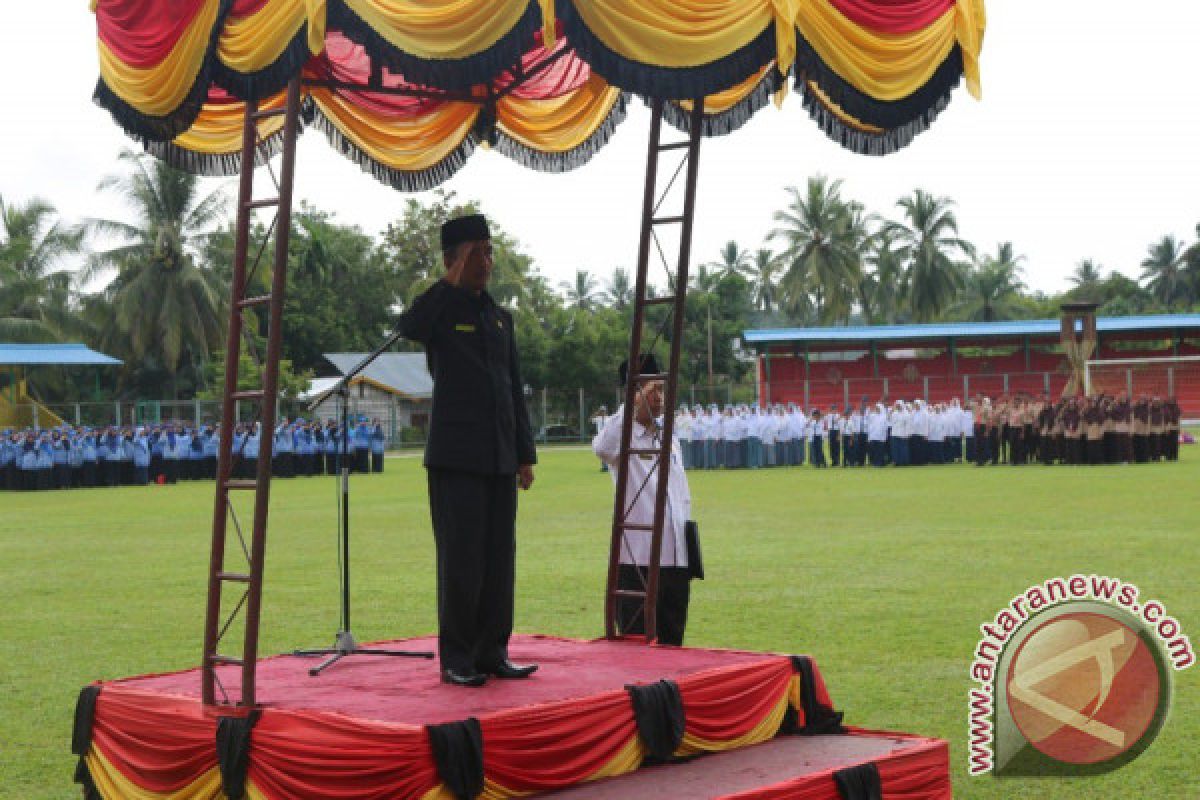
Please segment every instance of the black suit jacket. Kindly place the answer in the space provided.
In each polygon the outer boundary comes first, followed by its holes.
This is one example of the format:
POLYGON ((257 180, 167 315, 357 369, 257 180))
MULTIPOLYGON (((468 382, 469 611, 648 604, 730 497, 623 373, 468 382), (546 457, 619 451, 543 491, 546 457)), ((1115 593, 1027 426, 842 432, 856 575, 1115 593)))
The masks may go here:
POLYGON ((411 307, 401 315, 398 328, 404 337, 423 343, 434 384, 431 418, 424 463, 428 467, 495 475, 515 474, 519 465, 536 464, 536 454, 524 398, 512 318, 508 311, 496 305, 488 293, 475 294, 441 280, 414 300, 411 307))

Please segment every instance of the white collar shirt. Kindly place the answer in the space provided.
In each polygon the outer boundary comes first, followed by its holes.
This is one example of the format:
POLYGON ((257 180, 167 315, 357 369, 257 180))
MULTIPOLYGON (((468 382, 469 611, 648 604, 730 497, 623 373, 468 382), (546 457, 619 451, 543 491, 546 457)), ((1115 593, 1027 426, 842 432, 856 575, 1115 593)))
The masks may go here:
MULTIPOLYGON (((672 445, 660 562, 661 567, 687 567, 686 523, 691 516, 691 498, 677 438, 672 445)), ((660 471, 656 468, 658 456, 631 456, 628 460, 629 466, 626 493, 627 523, 643 525, 652 525, 660 471)), ((618 475, 622 414, 620 410, 594 439, 592 445, 594 453, 608 465, 615 486, 618 475)), ((626 530, 620 547, 619 560, 622 564, 647 566, 650 561, 652 535, 650 531, 626 530)), ((659 432, 645 427, 635 420, 632 427, 630 447, 634 449, 653 449, 659 446, 659 432)))

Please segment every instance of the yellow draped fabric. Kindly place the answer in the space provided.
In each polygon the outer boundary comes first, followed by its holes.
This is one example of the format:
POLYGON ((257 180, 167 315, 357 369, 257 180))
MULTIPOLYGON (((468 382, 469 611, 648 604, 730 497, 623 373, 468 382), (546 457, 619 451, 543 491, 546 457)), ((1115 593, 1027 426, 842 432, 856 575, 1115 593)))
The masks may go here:
POLYGON ((544 153, 559 153, 568 151, 586 142, 607 118, 621 96, 621 92, 593 73, 584 85, 574 91, 557 98, 534 100, 507 96, 497 103, 498 128, 524 146, 544 153))
POLYGON ((789 705, 789 692, 785 691, 767 715, 749 731, 741 736, 728 740, 707 740, 693 734, 685 732, 681 744, 674 754, 678 756, 687 756, 707 752, 721 752, 737 749, 770 740, 778 733, 789 705))
POLYGON ((151 67, 140 68, 127 65, 112 53, 102 40, 98 41, 100 72, 102 79, 121 100, 147 116, 165 116, 177 109, 192 89, 204 62, 210 37, 221 5, 220 0, 207 0, 177 44, 161 62, 151 67))
POLYGON ((986 16, 984 0, 957 0, 956 11, 956 35, 963 54, 964 79, 968 90, 975 99, 980 99, 982 93, 981 86, 979 57, 981 52, 986 24, 986 16))
MULTIPOLYGON (((773 2, 769 0, 573 0, 575 10, 586 26, 606 47, 625 58, 644 63, 667 67, 689 67, 711 63, 734 52, 752 41, 777 20, 777 11, 787 12, 796 0, 773 2)), ((780 68, 787 69, 794 57, 795 39, 791 32, 794 15, 778 20, 787 33, 780 38, 791 40, 791 56, 780 55, 780 68)))
MULTIPOLYGON (((768 64, 753 75, 740 83, 724 91, 711 94, 705 97, 703 110, 706 115, 716 115, 724 112, 735 106, 755 91, 763 79, 772 68, 774 64, 768 64)), ((684 110, 690 112, 694 103, 690 100, 682 100, 677 103, 684 110)))
POLYGON ((219 59, 230 68, 243 73, 255 72, 268 66, 280 57, 286 47, 298 33, 306 20, 305 7, 294 0, 271 0, 252 15, 236 17, 231 16, 226 22, 219 36, 217 54, 219 59))
POLYGON ((366 22, 373 30, 398 49, 414 56, 431 59, 450 59, 463 58, 484 51, 513 29, 527 8, 527 4, 516 0, 344 0, 345 6, 366 22))
MULTIPOLYGON (((241 150, 245 103, 236 102, 222 104, 205 104, 191 128, 176 138, 173 143, 177 146, 189 151, 212 155, 232 154, 241 150)), ((282 130, 283 116, 272 116, 256 122, 260 141, 267 138, 282 130)), ((286 101, 286 93, 282 92, 260 104, 261 109, 282 108, 286 101)))
MULTIPOLYGON (((162 793, 146 790, 127 778, 93 745, 85 757, 88 769, 99 793, 104 800, 226 800, 222 788, 220 771, 215 767, 200 775, 195 781, 174 792, 162 793)), ((267 800, 264 796, 253 789, 252 784, 247 783, 247 795, 254 800, 267 800)))
POLYGON ((390 169, 413 172, 433 167, 455 151, 470 131, 480 111, 480 107, 472 103, 446 103, 430 113, 419 116, 399 118, 377 114, 365 107, 352 103, 343 96, 327 90, 313 89, 311 95, 318 108, 336 129, 352 144, 371 158, 390 169))
MULTIPOLYGON (((606 764, 594 773, 586 777, 583 782, 589 782, 627 774, 638 769, 644 760, 647 752, 640 738, 635 734, 606 764)), ((514 790, 485 778, 485 789, 479 796, 480 800, 507 800, 511 798, 529 796, 532 792, 514 790)), ((443 799, 440 795, 436 800, 450 800, 450 795, 443 799)))
POLYGON ((801 0, 798 27, 821 59, 835 72, 862 92, 878 100, 895 101, 910 95, 926 83, 949 54, 955 43, 956 17, 952 9, 926 28, 908 34, 880 34, 859 26, 845 17, 827 0, 801 0))

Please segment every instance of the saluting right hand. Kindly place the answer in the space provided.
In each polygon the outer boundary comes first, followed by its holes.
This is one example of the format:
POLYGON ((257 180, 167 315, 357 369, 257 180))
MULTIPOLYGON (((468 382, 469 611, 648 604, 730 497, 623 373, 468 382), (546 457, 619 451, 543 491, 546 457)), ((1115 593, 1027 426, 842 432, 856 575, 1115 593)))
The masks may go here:
POLYGON ((460 287, 462 282, 467 263, 477 245, 473 241, 459 248, 458 253, 456 257, 449 267, 445 279, 450 284, 456 287, 460 287))

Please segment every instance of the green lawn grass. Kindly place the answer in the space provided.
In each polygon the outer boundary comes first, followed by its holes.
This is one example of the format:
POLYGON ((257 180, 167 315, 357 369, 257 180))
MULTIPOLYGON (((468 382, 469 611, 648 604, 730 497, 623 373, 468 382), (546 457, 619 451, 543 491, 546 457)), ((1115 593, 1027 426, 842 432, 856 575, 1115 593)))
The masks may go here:
MULTIPOLYGON (((1083 468, 936 467, 908 470, 793 470, 690 474, 694 511, 703 532, 708 580, 694 586, 688 644, 813 654, 847 723, 939 736, 951 741, 955 796, 970 798, 1199 798, 1200 667, 1176 674, 1174 707, 1156 744, 1135 762, 1108 776, 1068 781, 967 778, 965 752, 968 669, 980 626, 1026 586, 1054 576, 1093 572, 1125 579, 1161 601, 1200 646, 1200 602, 1194 584, 1200 560, 1200 454, 1188 447, 1180 464, 1083 468)), ((0 602, 4 621, 0 659, 0 798, 76 797, 68 744, 77 690, 91 680, 192 667, 200 658, 212 500, 211 483, 0 496, 0 602)), ((525 630, 591 638, 602 633, 603 586, 612 486, 588 451, 544 452, 535 489, 520 498, 516 627, 525 630)), ((361 640, 425 634, 435 630, 433 563, 423 472, 416 458, 394 458, 383 475, 353 479, 354 631, 361 640)), ((328 644, 338 623, 334 536, 336 487, 332 479, 299 479, 274 483, 261 653, 328 644)))

